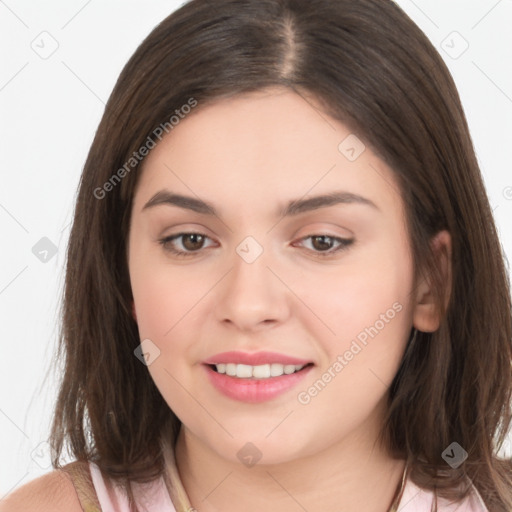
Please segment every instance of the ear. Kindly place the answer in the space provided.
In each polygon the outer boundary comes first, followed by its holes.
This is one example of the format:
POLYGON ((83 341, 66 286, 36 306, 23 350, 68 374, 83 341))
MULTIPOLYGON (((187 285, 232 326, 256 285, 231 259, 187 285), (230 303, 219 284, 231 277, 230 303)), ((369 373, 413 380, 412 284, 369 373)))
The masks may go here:
MULTIPOLYGON (((441 314, 434 300, 434 295, 432 292, 432 283, 430 278, 423 278, 415 292, 415 303, 413 317, 413 324, 416 329, 423 332, 433 332, 438 329, 441 321, 441 314)), ((451 237, 448 231, 444 230, 436 234, 431 241, 431 245, 437 260, 437 264, 442 274, 444 283, 446 283, 444 298, 444 303, 445 309, 448 305, 451 292, 452 268, 452 252, 451 237)))

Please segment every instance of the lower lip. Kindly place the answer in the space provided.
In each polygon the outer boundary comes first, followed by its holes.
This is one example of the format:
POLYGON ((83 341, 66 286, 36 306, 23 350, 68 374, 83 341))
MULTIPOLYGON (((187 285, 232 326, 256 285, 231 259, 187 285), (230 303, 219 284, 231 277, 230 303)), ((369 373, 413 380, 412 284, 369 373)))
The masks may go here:
POLYGON ((208 365, 204 365, 210 381, 217 390, 226 396, 232 399, 248 403, 259 403, 270 400, 286 392, 298 384, 309 372, 313 366, 308 366, 299 371, 292 374, 264 379, 244 378, 238 378, 219 373, 214 370, 208 365))

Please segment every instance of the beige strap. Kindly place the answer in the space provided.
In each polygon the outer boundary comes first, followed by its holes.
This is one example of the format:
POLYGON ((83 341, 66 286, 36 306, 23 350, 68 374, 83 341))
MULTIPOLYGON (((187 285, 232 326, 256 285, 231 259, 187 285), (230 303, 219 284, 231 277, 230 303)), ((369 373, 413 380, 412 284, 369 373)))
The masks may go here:
POLYGON ((172 502, 177 512, 197 512, 192 506, 189 499, 180 477, 176 462, 173 446, 171 441, 167 438, 161 439, 165 464, 165 469, 163 477, 172 502))
POLYGON ((75 488, 79 501, 84 512, 102 512, 100 504, 93 483, 88 461, 76 461, 62 467, 61 470, 66 472, 70 477, 75 488))
POLYGON ((401 480, 398 485, 393 502, 388 512, 397 512, 403 495, 408 475, 409 466, 409 462, 407 460, 401 480))

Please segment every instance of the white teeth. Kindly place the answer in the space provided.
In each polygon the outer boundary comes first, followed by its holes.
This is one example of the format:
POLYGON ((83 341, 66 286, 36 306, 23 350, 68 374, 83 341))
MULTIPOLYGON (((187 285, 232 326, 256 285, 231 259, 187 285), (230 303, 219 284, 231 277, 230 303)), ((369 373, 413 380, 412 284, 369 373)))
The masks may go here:
POLYGON ((284 366, 281 364, 274 363, 270 365, 270 375, 273 377, 282 375, 284 372, 284 366))
POLYGON ((295 366, 293 365, 285 365, 284 368, 284 373, 288 375, 289 374, 294 373, 295 369, 295 366))
POLYGON ((252 373, 253 367, 249 365, 242 364, 238 364, 236 367, 236 376, 242 378, 248 378, 252 377, 252 373))
POLYGON ((276 363, 253 366, 244 364, 224 363, 220 363, 215 365, 218 373, 220 373, 239 378, 248 378, 265 379, 280 376, 284 374, 288 375, 300 370, 305 366, 303 365, 284 365, 276 363))
POLYGON ((268 364, 264 364, 266 365, 261 365, 250 368, 252 369, 252 376, 259 379, 268 378, 271 376, 270 365, 268 364))
POLYGON ((237 365, 232 363, 228 363, 227 365, 226 363, 226 374, 230 376, 236 376, 236 367, 237 365))

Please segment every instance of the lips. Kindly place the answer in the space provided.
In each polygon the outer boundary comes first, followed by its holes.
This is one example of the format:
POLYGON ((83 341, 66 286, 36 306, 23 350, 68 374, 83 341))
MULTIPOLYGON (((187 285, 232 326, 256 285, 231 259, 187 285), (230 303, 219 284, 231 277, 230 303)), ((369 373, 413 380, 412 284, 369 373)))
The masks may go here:
POLYGON ((247 353, 241 352, 224 352, 205 360, 203 366, 209 381, 218 392, 231 399, 238 401, 250 403, 261 403, 275 398, 294 388, 313 368, 314 364, 310 361, 282 354, 270 352, 247 353), (290 373, 287 372, 278 376, 266 375, 254 376, 246 375, 246 370, 252 368, 253 372, 257 367, 261 370, 267 367, 277 367, 282 366, 294 371, 290 373), (231 367, 237 367, 236 373, 242 372, 241 377, 218 372, 219 365, 223 371, 231 367))
POLYGON ((253 353, 250 353, 238 351, 230 351, 217 354, 203 362, 208 365, 213 365, 225 363, 243 364, 252 366, 256 366, 275 363, 285 365, 305 366, 313 361, 298 358, 278 353, 265 351, 253 353))

